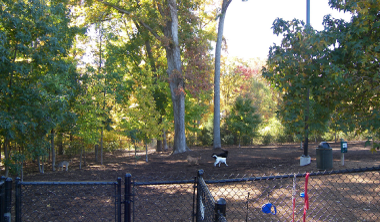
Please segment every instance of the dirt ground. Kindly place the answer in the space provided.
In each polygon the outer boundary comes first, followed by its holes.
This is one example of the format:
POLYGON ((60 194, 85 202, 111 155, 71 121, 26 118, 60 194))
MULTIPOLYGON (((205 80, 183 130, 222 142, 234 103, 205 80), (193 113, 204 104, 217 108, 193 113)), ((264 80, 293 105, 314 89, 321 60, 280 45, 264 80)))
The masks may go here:
MULTIPOLYGON (((260 146, 259 145, 238 147, 234 146, 227 146, 222 148, 229 151, 229 155, 227 161, 228 166, 222 165, 219 167, 213 167, 214 160, 211 156, 213 152, 217 153, 221 150, 213 150, 212 147, 189 147, 192 151, 187 153, 171 155, 171 151, 167 152, 157 153, 153 150, 149 150, 148 158, 148 162, 146 162, 145 152, 140 152, 136 158, 133 151, 116 151, 112 154, 108 152, 104 157, 104 164, 95 163, 93 153, 87 154, 85 166, 82 162, 82 169, 79 168, 79 157, 73 157, 68 171, 52 171, 51 164, 45 165, 45 174, 40 174, 35 163, 28 163, 25 168, 24 177, 24 181, 115 181, 117 177, 123 177, 128 173, 142 181, 146 180, 191 179, 195 177, 198 169, 203 169, 205 173, 205 179, 209 176, 216 177, 226 175, 232 175, 236 178, 244 176, 256 176, 301 173, 318 171, 316 164, 316 148, 319 143, 309 143, 309 154, 311 158, 311 164, 306 166, 300 166, 300 156, 304 153, 300 148, 300 144, 291 144, 260 146), (199 161, 199 165, 188 164, 186 160, 188 155, 195 157, 202 157, 199 161)), ((329 143, 333 150, 333 170, 371 167, 380 165, 380 151, 373 154, 369 151, 369 147, 364 147, 364 141, 357 141, 355 142, 348 142, 348 151, 345 155, 344 166, 342 166, 341 161, 340 143, 329 143)), ((63 156, 57 156, 57 162, 69 159, 63 156)))

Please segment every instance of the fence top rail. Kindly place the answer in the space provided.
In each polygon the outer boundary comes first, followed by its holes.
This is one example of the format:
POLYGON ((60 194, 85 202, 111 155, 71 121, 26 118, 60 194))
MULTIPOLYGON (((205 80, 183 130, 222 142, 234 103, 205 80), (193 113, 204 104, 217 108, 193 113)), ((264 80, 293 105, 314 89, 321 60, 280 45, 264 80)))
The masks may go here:
MULTIPOLYGON (((211 180, 205 180, 206 184, 224 183, 233 182, 246 182, 251 181, 270 180, 281 179, 299 177, 305 177, 306 173, 303 174, 299 173, 297 174, 278 175, 264 176, 260 177, 240 178, 231 179, 211 180)), ((376 171, 380 171, 380 165, 379 167, 375 167, 367 168, 369 167, 364 168, 350 169, 331 171, 325 171, 313 172, 309 173, 309 176, 315 176, 332 175, 337 174, 356 173, 363 172, 376 171)))
POLYGON ((92 181, 74 182, 64 181, 57 181, 51 182, 53 181, 39 182, 21 182, 20 180, 19 185, 114 185, 118 184, 117 181, 102 181, 104 182, 98 181, 100 182, 92 181))
POLYGON ((179 180, 175 181, 177 180, 169 181, 160 181, 144 182, 132 182, 134 186, 138 186, 151 185, 157 185, 174 184, 184 184, 195 183, 195 179, 191 179, 193 180, 179 180))

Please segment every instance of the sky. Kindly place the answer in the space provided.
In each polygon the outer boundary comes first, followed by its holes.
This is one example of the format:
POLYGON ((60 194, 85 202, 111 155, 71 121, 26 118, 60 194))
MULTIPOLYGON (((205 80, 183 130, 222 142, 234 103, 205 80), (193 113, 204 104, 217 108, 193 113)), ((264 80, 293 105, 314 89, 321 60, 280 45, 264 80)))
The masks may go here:
MULTIPOLYGON (((269 47, 273 45, 273 43, 280 44, 282 38, 273 34, 272 26, 273 22, 276 18, 282 18, 287 21, 295 19, 303 20, 306 24, 306 0, 250 0, 243 2, 240 0, 233 0, 227 10, 224 27, 224 37, 226 38, 228 46, 228 56, 234 56, 246 59, 258 57, 262 59, 266 59, 269 51, 269 47)), ((349 13, 339 12, 330 8, 328 4, 328 0, 310 0, 310 23, 313 28, 319 31, 323 30, 323 16, 330 14, 335 18, 342 18, 349 21, 351 16, 349 13)))

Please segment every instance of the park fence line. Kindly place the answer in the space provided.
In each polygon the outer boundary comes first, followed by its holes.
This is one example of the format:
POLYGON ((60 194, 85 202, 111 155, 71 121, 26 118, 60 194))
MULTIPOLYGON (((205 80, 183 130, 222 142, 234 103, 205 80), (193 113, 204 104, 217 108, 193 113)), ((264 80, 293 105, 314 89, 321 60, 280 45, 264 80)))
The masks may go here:
MULTIPOLYGON (((0 181, 0 222, 17 221, 56 220, 60 221, 67 219, 74 221, 170 221, 292 221, 294 216, 295 221, 302 221, 304 214, 304 197, 300 194, 304 193, 306 173, 302 174, 273 175, 258 177, 227 177, 217 178, 212 175, 206 180, 204 170, 199 170, 195 178, 180 180, 176 178, 168 180, 153 181, 148 178, 133 177, 129 174, 125 174, 124 185, 124 198, 122 198, 122 180, 119 176, 116 181, 106 182, 21 182, 17 177, 15 187, 15 198, 12 200, 12 179, 3 177, 0 181)), ((308 183, 309 209, 305 212, 306 221, 380 221, 380 167, 362 168, 308 173, 308 183)))
MULTIPOLYGON (((303 221, 304 199, 301 195, 304 191, 306 173, 264 176, 260 177, 240 177, 233 178, 233 174, 226 179, 208 176, 213 179, 203 179, 204 173, 193 180, 152 181, 147 178, 136 178, 137 182, 133 182, 133 221, 225 221, 262 221, 293 221, 293 214, 296 221, 303 221), (215 210, 217 200, 226 199, 225 218, 217 217, 215 210), (263 212, 263 206, 271 206, 276 207, 276 215, 272 207, 270 212, 263 212), (292 195, 294 189, 297 196, 292 195)), ((313 172, 309 173, 308 192, 310 209, 305 212, 306 221, 380 221, 380 215, 380 167, 363 168, 313 172)))

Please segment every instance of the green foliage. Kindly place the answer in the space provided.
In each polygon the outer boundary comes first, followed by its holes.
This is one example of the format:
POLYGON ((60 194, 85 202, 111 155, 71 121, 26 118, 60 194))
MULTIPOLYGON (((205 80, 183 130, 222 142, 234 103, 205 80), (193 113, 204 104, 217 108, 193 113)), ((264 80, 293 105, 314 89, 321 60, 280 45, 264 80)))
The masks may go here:
POLYGON ((309 131, 323 132, 336 103, 331 97, 335 94, 334 85, 330 83, 330 76, 327 75, 325 70, 328 69, 328 61, 325 54, 325 49, 329 45, 327 37, 309 27, 305 27, 303 22, 295 19, 291 21, 285 21, 281 19, 276 19, 273 25, 274 34, 280 35, 284 35, 281 45, 271 47, 267 63, 268 67, 263 69, 263 76, 270 81, 277 91, 282 97, 282 102, 279 108, 279 116, 284 126, 286 126, 288 132, 303 135, 305 123, 305 118, 308 117, 308 121, 309 131))
POLYGON ((22 165, 25 160, 25 155, 18 153, 13 153, 10 160, 5 160, 5 164, 9 166, 10 170, 10 173, 13 175, 20 176, 21 174, 22 165))
POLYGON ((262 137, 262 144, 265 145, 269 145, 272 141, 273 143, 273 137, 272 135, 268 133, 269 134, 264 134, 262 137))
POLYGON ((252 141, 252 139, 256 134, 257 128, 261 121, 260 116, 254 112, 256 112, 256 108, 252 104, 252 99, 248 98, 238 97, 235 102, 234 106, 231 110, 230 115, 227 117, 226 122, 229 130, 237 134, 239 141, 239 145, 242 140, 242 138, 246 136, 252 141))
POLYGON ((113 152, 120 149, 120 143, 117 141, 108 141, 104 142, 104 151, 107 152, 113 152))
POLYGON ((213 115, 210 115, 208 118, 206 123, 204 123, 204 125, 202 129, 198 138, 202 145, 208 146, 213 144, 213 115))
POLYGON ((351 21, 347 22, 331 18, 331 16, 327 16, 324 21, 325 27, 324 35, 329 37, 339 44, 335 44, 332 50, 327 52, 331 64, 328 69, 329 75, 334 77, 333 82, 337 87, 339 93, 339 97, 330 98, 336 100, 340 100, 337 107, 337 115, 344 120, 351 119, 351 121, 346 124, 350 131, 354 131, 358 134, 367 130, 374 132, 380 128, 379 113, 378 109, 380 102, 377 98, 380 90, 377 86, 380 80, 378 67, 379 49, 378 40, 380 37, 380 33, 374 30, 378 29, 380 20, 378 14, 380 7, 377 1, 368 0, 358 1, 335 1, 330 1, 330 5, 340 10, 348 11, 352 13, 351 21))
POLYGON ((237 134, 232 132, 228 129, 228 126, 225 122, 221 127, 221 143, 224 145, 232 145, 236 144, 237 138, 237 134))
POLYGON ((45 135, 52 129, 63 123, 66 117, 71 114, 70 103, 74 100, 78 86, 75 60, 70 52, 75 36, 83 31, 70 23, 71 15, 68 7, 61 1, 32 1, 27 3, 23 1, 11 1, 5 0, 1 2, 0 27, 0 92, 0 132, 11 144, 26 144, 23 155, 34 158, 46 155, 48 147, 44 145, 45 135))

